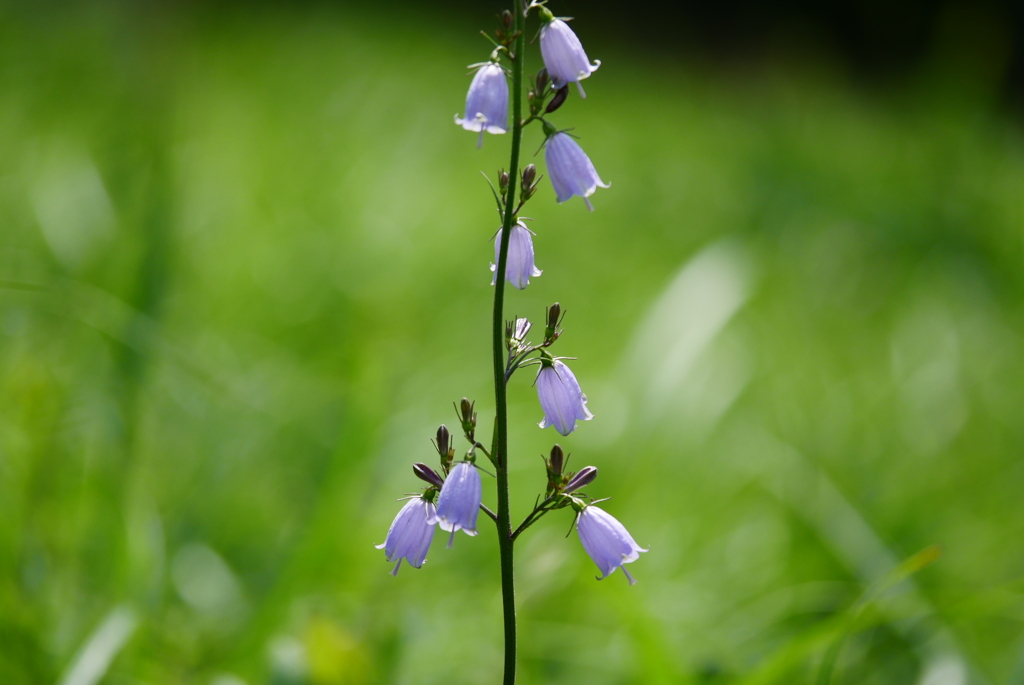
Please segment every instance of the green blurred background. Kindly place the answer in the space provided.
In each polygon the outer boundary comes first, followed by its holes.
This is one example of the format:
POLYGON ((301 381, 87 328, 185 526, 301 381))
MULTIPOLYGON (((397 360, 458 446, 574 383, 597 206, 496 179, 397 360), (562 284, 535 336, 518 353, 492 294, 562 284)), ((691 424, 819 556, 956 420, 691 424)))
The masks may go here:
MULTIPOLYGON (((502 659, 497 547, 489 522, 447 551, 439 535, 425 567, 392 577, 379 550, 401 494, 418 489, 410 463, 437 460, 428 439, 464 395, 490 416, 489 318, 494 204, 480 174, 507 165, 507 137, 475 138, 452 124, 468 85, 465 66, 489 53, 476 30, 492 28, 492 6, 217 4, 0 4, 0 684, 244 684, 497 683, 502 659)), ((576 466, 597 464, 602 475, 590 491, 651 551, 632 566, 636 587, 617 574, 600 584, 563 511, 543 519, 517 546, 521 683, 883 683, 925 685, 1024 684, 1024 358, 1024 141, 1005 67, 1013 58, 1000 22, 963 4, 942 10, 921 59, 895 76, 862 71, 805 26, 768 36, 754 57, 650 43, 636 20, 623 40, 576 1, 577 30, 602 69, 551 119, 575 130, 606 182, 589 214, 579 199, 558 206, 547 183, 529 208, 542 278, 508 296, 507 311, 536 319, 557 299, 568 312, 558 353, 570 356, 596 418, 565 439, 536 427, 541 415, 527 371, 510 387, 513 511, 521 519, 544 484, 540 456, 558 439, 576 466)), ((526 134, 527 156, 540 145, 538 128, 526 134)))

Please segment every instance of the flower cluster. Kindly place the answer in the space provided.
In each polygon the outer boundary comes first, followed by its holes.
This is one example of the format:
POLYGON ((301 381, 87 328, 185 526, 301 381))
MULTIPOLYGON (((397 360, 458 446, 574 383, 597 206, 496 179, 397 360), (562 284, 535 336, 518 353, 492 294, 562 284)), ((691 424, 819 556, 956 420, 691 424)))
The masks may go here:
MULTIPOLYGON (((451 534, 447 547, 452 548, 456 531, 461 530, 471 536, 477 536, 476 524, 478 512, 481 508, 482 491, 479 473, 471 461, 461 461, 448 471, 448 479, 443 479, 426 464, 416 463, 413 467, 414 474, 430 485, 423 494, 413 495, 399 512, 390 527, 384 543, 376 547, 384 550, 388 562, 397 562, 391 573, 396 577, 403 558, 414 568, 420 568, 426 560, 426 555, 433 538, 435 524, 451 534)), ((447 429, 443 424, 438 431, 438 448, 444 465, 449 454, 447 429)))
MULTIPOLYGON (((501 222, 493 237, 495 258, 491 267, 495 298, 494 335, 495 390, 498 397, 494 434, 489 449, 477 439, 477 414, 474 403, 464 398, 454 408, 469 450, 458 460, 449 429, 440 425, 434 444, 440 459, 440 472, 420 462, 413 466, 414 474, 428 485, 421 492, 411 495, 392 523, 382 547, 395 575, 404 559, 416 569, 424 564, 436 527, 450 534, 447 547, 451 548, 458 530, 476 537, 479 512, 497 522, 502 559, 511 559, 512 545, 520 534, 552 510, 572 509, 580 542, 605 578, 620 567, 632 586, 635 581, 625 568, 644 552, 621 523, 584 492, 597 479, 598 469, 589 465, 576 472, 565 470, 570 457, 556 444, 544 461, 547 486, 519 527, 512 528, 508 506, 508 460, 505 397, 515 372, 530 365, 538 367, 533 381, 542 415, 539 428, 553 427, 562 437, 574 433, 579 422, 594 419, 578 379, 566 362, 576 358, 552 355, 551 348, 562 336, 564 312, 557 301, 546 309, 542 338, 536 344, 527 339, 534 325, 523 316, 505 322, 503 355, 501 328, 506 282, 521 291, 542 274, 535 261, 534 235, 520 211, 537 193, 540 176, 532 163, 517 173, 523 129, 532 122, 541 122, 545 165, 558 203, 579 195, 592 212, 591 196, 600 188, 609 188, 574 137, 548 120, 570 99, 570 84, 576 84, 580 99, 587 98, 581 83, 599 69, 600 61, 591 61, 566 18, 556 18, 545 6, 546 0, 532 0, 526 8, 517 0, 519 15, 504 11, 488 61, 471 66, 473 77, 466 96, 464 115, 455 117, 455 124, 477 135, 479 148, 486 133, 503 134, 511 130, 513 153, 510 172, 499 171, 496 183, 489 181, 501 222), (533 10, 539 22, 539 43, 544 65, 526 85, 521 62, 525 44, 523 23, 533 10), (496 514, 482 503, 481 454, 496 471, 501 504, 496 514), (510 113, 510 77, 514 88, 510 113)), ((510 598, 511 575, 502 563, 503 591, 510 598)))
MULTIPOLYGON (((542 122, 545 135, 545 159, 558 202, 563 202, 574 196, 581 196, 589 209, 594 210, 589 198, 599 187, 609 188, 600 178, 588 156, 569 134, 554 127, 544 117, 560 108, 568 97, 568 84, 575 82, 581 98, 587 97, 580 82, 599 69, 600 60, 590 61, 578 37, 564 20, 556 17, 545 7, 537 5, 541 21, 540 46, 545 67, 535 77, 533 90, 529 93, 530 116, 522 125, 538 120, 542 122)), ((482 146, 483 133, 504 134, 508 127, 509 92, 506 72, 500 65, 501 54, 508 55, 513 35, 506 20, 506 27, 498 30, 498 38, 506 40, 492 53, 489 62, 469 66, 476 71, 467 94, 464 118, 456 115, 455 122, 466 130, 478 133, 478 147, 482 146)), ((530 196, 524 191, 524 200, 530 196)), ((499 200, 499 212, 503 206, 499 200)))

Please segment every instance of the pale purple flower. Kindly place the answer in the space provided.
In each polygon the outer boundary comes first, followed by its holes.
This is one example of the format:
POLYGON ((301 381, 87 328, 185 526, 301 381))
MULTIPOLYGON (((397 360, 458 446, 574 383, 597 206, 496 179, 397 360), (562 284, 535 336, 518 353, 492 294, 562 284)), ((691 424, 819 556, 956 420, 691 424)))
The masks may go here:
MULTIPOLYGON (((512 227, 509 242, 506 266, 506 278, 516 288, 522 290, 529 284, 530 277, 539 277, 543 272, 536 267, 534 261, 534 250, 531 232, 521 220, 512 227)), ((495 263, 491 265, 491 270, 496 273, 492 279, 492 285, 496 284, 497 274, 497 264, 500 254, 500 247, 503 230, 500 228, 495 238, 495 263)))
POLYGON ((601 571, 603 575, 597 580, 602 580, 620 567, 632 586, 636 582, 623 565, 639 559, 639 553, 649 551, 639 546, 620 522, 605 511, 591 504, 580 512, 577 522, 577 531, 583 547, 601 571))
POLYGON ((599 186, 605 188, 611 187, 602 181, 589 158, 572 137, 562 131, 548 137, 545 147, 545 158, 549 174, 559 202, 563 202, 575 195, 582 196, 589 210, 594 211, 589 198, 599 186))
POLYGON ((561 361, 557 359, 542 365, 535 382, 540 403, 544 413, 544 418, 539 424, 542 429, 552 425, 563 437, 575 430, 577 420, 589 420, 594 417, 587 408, 587 397, 582 392, 579 384, 571 370, 561 361))
POLYGON ((424 562, 434 533, 433 519, 435 515, 435 506, 419 496, 409 500, 396 516, 388 531, 385 542, 375 547, 385 550, 387 562, 398 561, 390 574, 396 577, 403 558, 414 568, 420 568, 424 562))
POLYGON ((549 11, 546 16, 551 17, 540 31, 540 45, 544 63, 555 89, 559 89, 568 83, 576 83, 581 97, 585 99, 586 95, 580 82, 599 68, 600 60, 591 64, 578 38, 571 28, 563 20, 552 18, 549 11))
POLYGON ((507 128, 509 105, 509 88, 504 71, 498 64, 491 62, 479 68, 472 81, 466 98, 465 119, 455 116, 455 123, 462 126, 465 130, 479 132, 478 147, 482 146, 484 132, 495 134, 504 134, 507 128))
POLYGON ((451 471, 444 483, 438 501, 436 513, 430 522, 439 524, 442 530, 452 532, 447 547, 452 548, 455 533, 460 529, 471 536, 477 536, 476 523, 482 496, 482 488, 480 476, 476 468, 468 462, 459 462, 451 471))

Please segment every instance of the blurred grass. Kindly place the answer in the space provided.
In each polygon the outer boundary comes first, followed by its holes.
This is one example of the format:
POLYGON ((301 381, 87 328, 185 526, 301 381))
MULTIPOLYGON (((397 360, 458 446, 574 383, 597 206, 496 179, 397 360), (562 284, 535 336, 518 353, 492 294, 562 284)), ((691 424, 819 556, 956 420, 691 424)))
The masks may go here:
MULTIPOLYGON (((506 164, 504 139, 489 136, 482 151, 451 121, 467 86, 464 66, 486 55, 482 40, 429 14, 376 15, 369 9, 175 11, 159 5, 3 8, 0 33, 0 557, 0 683, 492 683, 501 664, 496 545, 490 532, 432 552, 427 567, 392 578, 378 550, 400 494, 417 488, 409 464, 433 460, 428 439, 463 394, 488 413, 489 238, 497 226, 480 171, 506 164)), ((554 120, 575 129, 611 189, 597 193, 593 215, 579 201, 557 206, 547 188, 530 206, 542 278, 509 297, 509 312, 538 317, 556 299, 569 311, 559 353, 570 356, 597 418, 563 441, 575 464, 601 467, 595 493, 651 552, 635 564, 636 588, 616 577, 599 584, 564 515, 545 518, 518 548, 522 683, 818 683, 828 654, 831 683, 1024 683, 1024 581, 1022 297, 1024 139, 987 102, 930 74, 902 89, 872 90, 853 84, 835 66, 764 65, 744 72, 632 57, 627 47, 583 37, 603 67, 554 120), (944 555, 865 605, 857 600, 912 555, 938 543, 944 555)), ((534 428, 541 415, 525 376, 511 391, 514 508, 524 515, 541 483, 540 455, 558 436, 534 428)))

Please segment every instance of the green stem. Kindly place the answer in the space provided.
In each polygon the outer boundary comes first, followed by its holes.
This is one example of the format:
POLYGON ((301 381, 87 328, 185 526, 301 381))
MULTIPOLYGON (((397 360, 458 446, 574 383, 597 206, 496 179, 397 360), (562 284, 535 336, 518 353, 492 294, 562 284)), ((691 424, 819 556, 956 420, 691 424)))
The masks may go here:
POLYGON ((512 73, 513 100, 511 157, 509 165, 509 185, 496 273, 493 314, 493 358, 495 393, 497 442, 494 451, 498 493, 497 522, 500 562, 504 628, 504 685, 513 685, 515 681, 516 663, 516 632, 513 543, 509 502, 508 472, 506 383, 505 378, 503 302, 508 248, 512 224, 515 214, 515 191, 518 186, 519 162, 522 134, 522 89, 524 68, 525 46, 523 0, 515 0, 515 29, 519 34, 516 39, 512 73))

